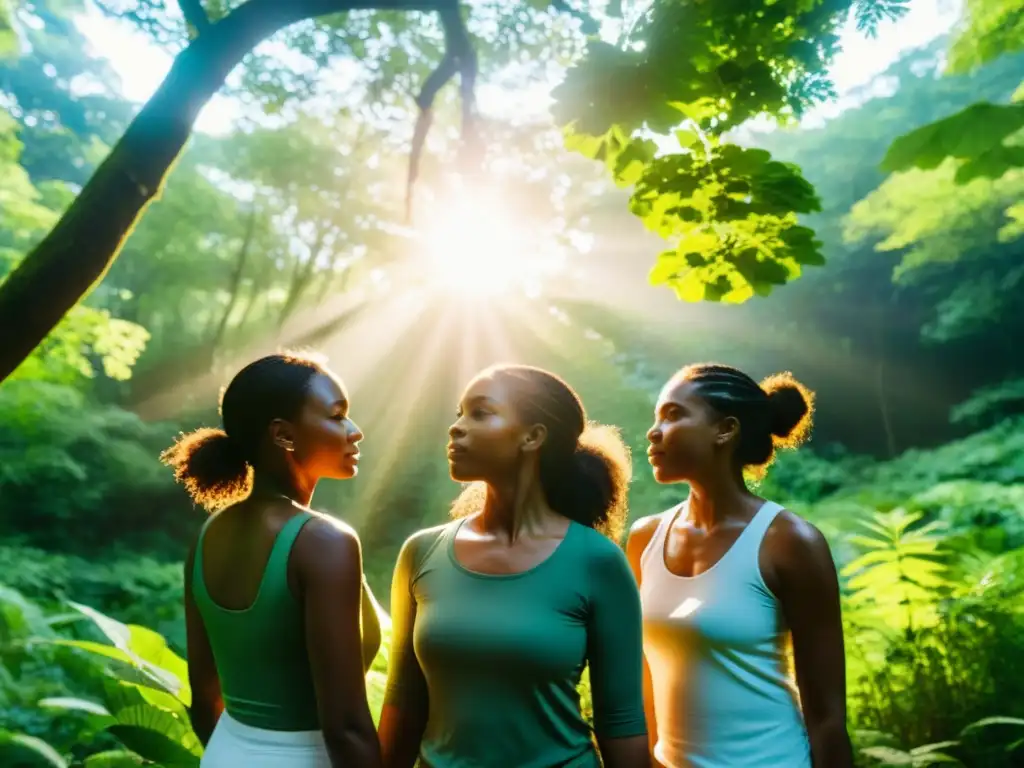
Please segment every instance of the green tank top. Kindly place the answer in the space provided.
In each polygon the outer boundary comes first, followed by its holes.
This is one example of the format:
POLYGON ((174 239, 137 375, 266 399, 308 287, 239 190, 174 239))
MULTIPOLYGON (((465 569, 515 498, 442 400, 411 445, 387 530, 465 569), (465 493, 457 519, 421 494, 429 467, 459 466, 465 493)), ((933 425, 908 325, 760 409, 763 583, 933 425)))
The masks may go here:
POLYGON ((203 526, 196 549, 193 568, 193 595, 211 644, 226 710, 234 719, 249 726, 276 731, 308 731, 320 729, 317 702, 307 654, 303 607, 292 595, 288 585, 287 571, 290 552, 301 529, 313 516, 304 512, 290 519, 279 532, 273 545, 255 598, 248 608, 241 610, 225 609, 214 602, 207 590, 203 576, 203 540, 212 516, 203 526))

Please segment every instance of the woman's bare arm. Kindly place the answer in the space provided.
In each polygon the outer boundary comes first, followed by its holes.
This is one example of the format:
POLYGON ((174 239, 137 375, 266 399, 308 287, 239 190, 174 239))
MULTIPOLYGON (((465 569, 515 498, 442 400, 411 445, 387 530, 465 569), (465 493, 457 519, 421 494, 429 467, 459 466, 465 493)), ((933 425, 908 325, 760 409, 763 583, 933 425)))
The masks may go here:
POLYGON ((773 575, 773 586, 792 634, 796 677, 814 768, 854 768, 853 752, 846 721, 846 680, 844 642, 840 603, 840 592, 835 565, 825 538, 812 524, 790 513, 782 513, 770 532, 770 547, 773 575))
POLYGON ((379 768, 381 764, 380 752, 367 698, 360 621, 363 596, 361 551, 356 532, 335 521, 315 519, 307 523, 296 542, 297 566, 303 597, 308 652, 322 730, 332 764, 338 768, 379 768))
POLYGON ((418 758, 422 739, 427 722, 429 708, 426 682, 412 646, 413 629, 416 617, 416 604, 412 594, 411 582, 421 547, 427 546, 427 537, 437 533, 429 529, 418 533, 405 542, 399 555, 392 581, 391 598, 392 642, 390 653, 387 690, 378 731, 385 768, 413 768, 418 758))

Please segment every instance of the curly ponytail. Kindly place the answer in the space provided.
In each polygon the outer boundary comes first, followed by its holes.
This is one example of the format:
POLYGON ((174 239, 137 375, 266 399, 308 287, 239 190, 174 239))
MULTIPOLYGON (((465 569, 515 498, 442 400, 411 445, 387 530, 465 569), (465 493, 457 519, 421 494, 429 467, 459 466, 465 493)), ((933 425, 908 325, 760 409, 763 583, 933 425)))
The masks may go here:
POLYGON ((596 529, 616 541, 624 532, 628 513, 627 492, 632 473, 629 449, 622 440, 617 428, 589 422, 570 456, 542 455, 540 463, 540 480, 548 502, 552 509, 577 522, 596 529))
POLYGON ((173 469, 175 480, 183 485, 195 503, 213 510, 233 504, 247 497, 251 489, 253 472, 252 467, 227 433, 220 429, 203 428, 180 436, 175 443, 161 454, 161 461, 173 469))

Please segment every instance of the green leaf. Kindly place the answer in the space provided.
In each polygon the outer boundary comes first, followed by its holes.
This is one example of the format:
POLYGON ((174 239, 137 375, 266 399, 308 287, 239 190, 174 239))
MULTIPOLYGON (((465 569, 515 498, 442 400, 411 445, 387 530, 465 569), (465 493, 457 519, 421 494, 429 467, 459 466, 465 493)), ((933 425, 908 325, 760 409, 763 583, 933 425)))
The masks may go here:
POLYGON ((1024 727, 1024 719, 1004 716, 993 716, 981 719, 970 724, 961 731, 961 737, 980 729, 998 725, 1005 725, 1019 727, 1024 727))
POLYGON ((957 184, 965 184, 977 178, 997 179, 1009 170, 1013 168, 1024 167, 1024 146, 1017 146, 997 145, 988 151, 969 159, 957 170, 954 179, 957 184))
POLYGON ((146 677, 145 684, 175 695, 186 708, 191 705, 191 694, 188 681, 187 663, 171 650, 162 636, 150 629, 136 625, 125 625, 87 606, 71 602, 71 606, 92 620, 114 645, 112 647, 83 641, 61 641, 67 644, 132 665, 143 672, 146 677))
POLYGON ((198 756, 202 754, 202 747, 192 728, 186 716, 180 716, 165 710, 144 704, 120 710, 116 715, 118 725, 143 728, 163 735, 191 753, 198 756))
POLYGON ((681 149, 689 149, 700 142, 700 138, 698 132, 692 129, 682 129, 675 132, 675 136, 681 149))
POLYGON ((934 169, 949 157, 965 160, 979 157, 996 149, 1009 137, 1024 128, 1024 104, 998 105, 980 101, 951 116, 919 128, 894 140, 881 164, 882 169, 890 173, 906 171, 912 168, 934 169))
MULTIPOLYGON (((148 684, 175 696, 179 688, 177 679, 171 674, 152 665, 131 653, 115 647, 89 641, 62 639, 56 639, 49 642, 55 645, 60 645, 79 649, 104 658, 123 664, 129 672, 133 670, 140 676, 133 681, 148 684)), ((126 672, 117 671, 124 677, 126 672)))
POLYGON ((22 733, 0 730, 0 764, 7 765, 30 765, 47 766, 53 768, 68 768, 68 763, 54 748, 39 738, 22 733))
POLYGON ((114 725, 107 729, 108 732, 122 742, 126 747, 144 758, 167 768, 198 768, 201 759, 188 749, 165 735, 144 727, 129 725, 114 725))
POLYGON ((618 186, 625 187, 634 185, 642 176, 646 167, 654 157, 657 148, 652 140, 633 139, 618 153, 613 162, 614 168, 613 177, 618 186))
POLYGON ((109 717, 110 713, 100 704, 84 699, 69 697, 54 697, 42 699, 37 703, 40 707, 79 711, 104 717, 109 717))
POLYGON ((665 251, 660 254, 655 264, 650 271, 648 277, 649 283, 654 286, 662 285, 676 278, 683 271, 687 269, 687 265, 685 261, 679 257, 677 251, 665 251))
POLYGON ((143 758, 127 750, 110 750, 92 755, 84 760, 84 768, 134 768, 145 765, 143 758))
POLYGON ((914 761, 912 756, 905 752, 894 748, 883 746, 874 746, 862 749, 861 752, 880 761, 885 765, 890 766, 913 766, 914 761))

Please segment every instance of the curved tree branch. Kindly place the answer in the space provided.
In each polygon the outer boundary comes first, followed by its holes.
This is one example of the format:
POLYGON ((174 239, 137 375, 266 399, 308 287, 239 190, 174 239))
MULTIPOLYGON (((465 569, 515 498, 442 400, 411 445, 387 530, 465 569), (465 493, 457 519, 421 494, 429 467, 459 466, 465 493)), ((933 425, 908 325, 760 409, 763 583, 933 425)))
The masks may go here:
POLYGON ((432 123, 432 107, 437 94, 456 74, 460 74, 460 85, 462 108, 462 133, 464 158, 475 152, 477 145, 475 103, 475 85, 478 72, 478 63, 475 49, 461 13, 461 7, 458 0, 444 0, 438 10, 445 37, 445 53, 443 59, 427 79, 415 100, 419 111, 414 131, 410 156, 407 181, 405 214, 407 225, 412 219, 412 197, 424 145, 432 123))
POLYGON ((204 9, 202 4, 202 0, 178 0, 178 4, 187 24, 189 28, 189 38, 192 39, 206 32, 211 25, 209 18, 204 9))
MULTIPOLYGON (((207 25, 176 58, 166 78, 52 230, 0 285, 0 382, 7 378, 70 310, 102 279, 147 206, 158 196, 167 175, 189 137, 198 112, 221 87, 231 70, 260 42, 282 28, 305 19, 354 10, 439 11, 446 36, 446 56, 417 99, 421 112, 416 131, 425 135, 434 96, 456 71, 462 74, 465 132, 471 134, 473 109, 471 96, 476 74, 476 57, 460 11, 459 0, 247 0, 218 22, 207 25)), ((183 8, 199 0, 182 0, 183 8)), ((193 14, 193 23, 203 21, 193 14)))

